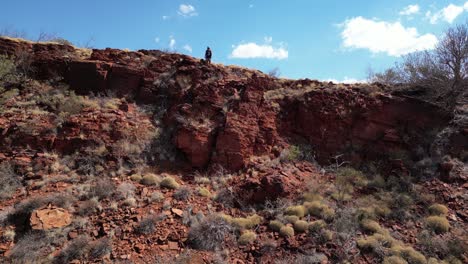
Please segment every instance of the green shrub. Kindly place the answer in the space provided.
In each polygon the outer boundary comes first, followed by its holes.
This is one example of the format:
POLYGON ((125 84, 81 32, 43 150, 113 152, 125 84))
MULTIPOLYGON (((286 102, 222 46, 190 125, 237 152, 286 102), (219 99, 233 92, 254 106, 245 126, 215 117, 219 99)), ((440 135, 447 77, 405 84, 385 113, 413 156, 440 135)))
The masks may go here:
POLYGON ((294 230, 299 233, 302 233, 307 231, 308 229, 309 223, 305 221, 301 220, 297 221, 296 221, 293 226, 294 226, 294 230))
POLYGON ((277 220, 273 220, 271 221, 270 221, 269 225, 270 229, 272 229, 274 231, 279 232, 280 230, 284 225, 283 223, 277 220))
POLYGON ((325 221, 321 220, 317 220, 312 222, 311 222, 308 227, 310 232, 315 233, 316 233, 325 228, 326 226, 326 225, 325 221))
POLYGON ((16 72, 16 67, 15 62, 5 55, 0 55, 0 86, 2 86, 2 83, 11 81, 15 76, 16 72))
POLYGON ((238 243, 241 245, 245 245, 250 243, 254 241, 255 241, 256 237, 257 237, 255 233, 255 232, 249 230, 245 230, 247 231, 244 231, 240 237, 239 236, 238 243))
POLYGON ((388 257, 385 257, 382 263, 385 264, 408 264, 408 262, 404 259, 398 256, 392 256, 388 257))
POLYGON ((429 228, 438 234, 445 233, 449 231, 450 227, 450 225, 448 221, 445 217, 441 216, 430 216, 426 218, 426 224, 428 228, 429 228))
POLYGON ((281 236, 286 237, 290 237, 294 236, 294 229, 292 227, 288 226, 284 226, 280 229, 279 233, 281 236))
POLYGON ((302 205, 299 205, 295 206, 290 206, 286 208, 285 213, 287 215, 294 215, 299 217, 300 218, 305 216, 306 212, 306 208, 302 205))
POLYGON ((445 206, 441 204, 433 204, 428 208, 431 215, 440 216, 444 216, 448 214, 448 208, 445 206))
POLYGON ((280 160, 283 161, 296 161, 300 159, 301 157, 301 151, 299 147, 294 145, 292 145, 287 148, 283 149, 280 155, 280 160))
POLYGON ((161 182, 160 181, 160 186, 164 188, 173 189, 178 189, 180 185, 178 184, 174 178, 168 176, 168 177, 163 178, 161 182))
POLYGON ((152 185, 156 185, 160 184, 161 180, 160 179, 157 175, 153 174, 149 173, 151 174, 146 174, 141 178, 140 183, 144 185, 150 186, 152 185))

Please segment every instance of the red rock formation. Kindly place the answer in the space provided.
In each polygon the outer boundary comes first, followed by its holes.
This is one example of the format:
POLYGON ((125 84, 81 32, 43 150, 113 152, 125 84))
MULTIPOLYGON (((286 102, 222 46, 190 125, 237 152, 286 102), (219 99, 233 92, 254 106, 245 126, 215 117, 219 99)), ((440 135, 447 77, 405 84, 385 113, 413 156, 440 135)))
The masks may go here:
MULTIPOLYGON (((164 106, 167 111, 163 124, 174 128, 173 142, 183 152, 194 167, 205 167, 211 164, 219 164, 232 170, 244 168, 251 157, 257 155, 270 155, 274 146, 281 148, 299 138, 312 146, 319 161, 326 164, 336 154, 345 154, 346 160, 357 162, 392 152, 405 152, 416 160, 420 158, 415 152, 416 148, 422 148, 427 153, 435 133, 449 122, 450 115, 433 105, 413 98, 387 95, 376 92, 369 94, 366 89, 380 90, 378 86, 354 85, 337 85, 308 80, 297 81, 274 79, 261 73, 239 68, 200 64, 196 59, 183 55, 163 53, 159 51, 147 51, 129 52, 112 49, 93 50, 89 58, 77 55, 79 50, 65 45, 30 43, 1 38, 0 49, 8 54, 19 54, 25 51, 31 56, 32 64, 39 69, 40 77, 49 77, 53 74, 62 76, 77 93, 111 93, 134 98, 139 102, 145 102, 164 106)), ((84 116, 70 120, 56 140, 59 149, 67 148, 78 137, 72 128, 86 130, 92 134, 99 134, 94 125, 82 123, 84 116)), ((111 120, 95 119, 91 123, 107 123, 111 120)), ((453 138, 454 143, 465 140, 453 138)))
POLYGON ((70 225, 72 221, 72 217, 70 213, 66 210, 62 208, 51 207, 47 208, 38 209, 32 212, 30 219, 30 224, 32 229, 37 230, 47 230, 57 228, 61 228, 70 225))

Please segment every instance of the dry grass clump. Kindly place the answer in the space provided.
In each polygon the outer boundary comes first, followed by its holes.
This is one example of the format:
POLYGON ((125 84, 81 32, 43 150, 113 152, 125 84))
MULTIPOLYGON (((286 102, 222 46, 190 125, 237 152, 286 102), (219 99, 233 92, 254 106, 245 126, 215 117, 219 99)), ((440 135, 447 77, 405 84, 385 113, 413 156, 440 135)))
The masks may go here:
POLYGON ((203 197, 211 197, 212 195, 210 191, 206 188, 202 187, 199 187, 198 190, 198 195, 202 196, 203 197))
POLYGON ((428 228, 432 230, 436 233, 439 234, 448 232, 450 228, 450 225, 447 219, 443 216, 430 216, 426 218, 426 224, 428 228))
POLYGON ((234 226, 240 229, 250 229, 260 224, 263 219, 262 217, 256 214, 243 218, 231 218, 233 219, 229 222, 234 226))
POLYGON ((16 234, 16 232, 12 229, 7 229, 5 230, 4 230, 2 235, 2 239, 6 241, 14 241, 16 234))
POLYGON ((305 216, 306 212, 307 212, 306 208, 302 205, 299 205, 295 206, 290 206, 286 208, 285 213, 287 215, 294 215, 300 218, 305 216))
POLYGON ((398 256, 392 256, 388 257, 385 257, 382 263, 383 264, 408 264, 408 262, 404 259, 398 256))
POLYGON ((438 216, 446 216, 448 213, 448 209, 445 205, 439 204, 432 204, 428 209, 431 215, 438 216))
POLYGON ((241 233, 243 234, 239 237, 238 242, 241 245, 245 245, 249 244, 255 240, 257 236, 256 236, 255 232, 248 230, 245 231, 241 233))
POLYGON ((139 174, 134 174, 130 176, 130 179, 135 182, 139 182, 141 181, 143 177, 139 174))
POLYGON ((319 194, 315 192, 308 192, 304 194, 303 195, 303 200, 306 202, 323 201, 323 197, 319 194))
POLYGON ((163 188, 174 189, 178 189, 180 186, 175 179, 169 176, 165 177, 164 177, 160 183, 160 186, 163 188))
POLYGON ((366 232, 373 233, 384 233, 384 229, 379 225, 379 223, 373 220, 367 219, 363 219, 360 223, 361 228, 366 232))
POLYGON ((280 229, 279 234, 283 237, 290 237, 294 236, 295 232, 294 234, 294 229, 292 227, 288 226, 284 226, 280 229))
POLYGON ((319 201, 314 201, 312 202, 306 202, 305 201, 304 206, 307 210, 308 214, 318 217, 325 220, 329 221, 333 220, 333 219, 335 215, 335 211, 331 208, 319 201))
POLYGON ((136 188, 134 184, 125 182, 123 183, 122 183, 117 187, 117 191, 119 195, 119 197, 124 199, 130 197, 134 197, 136 188))
POLYGON ((301 220, 297 221, 293 224, 293 226, 295 231, 299 233, 303 233, 307 231, 309 226, 309 223, 305 221, 301 220))
POLYGON ((137 205, 137 200, 133 197, 127 197, 122 203, 123 206, 128 207, 136 207, 137 205))
POLYGON ((427 262, 426 257, 422 254, 411 247, 407 246, 396 245, 392 247, 391 247, 390 251, 392 255, 400 256, 401 257, 407 261, 412 264, 426 264, 427 262))
POLYGON ((155 202, 161 202, 165 198, 163 193, 159 192, 161 191, 156 191, 151 194, 150 200, 152 203, 155 202))
POLYGON ((326 222, 322 220, 318 220, 311 222, 308 227, 309 231, 313 233, 316 233, 325 228, 326 228, 326 222))
POLYGON ((271 221, 270 221, 269 225, 270 229, 272 229, 274 231, 279 232, 280 230, 284 225, 281 221, 277 220, 273 220, 271 221))
POLYGON ((292 224, 298 221, 299 221, 299 217, 295 215, 286 215, 288 216, 284 216, 284 218, 287 222, 292 224))
POLYGON ((376 233, 372 235, 362 239, 357 240, 357 244, 359 248, 363 250, 372 252, 383 247, 389 248, 390 247, 394 245, 398 242, 388 234, 382 234, 376 233))
POLYGON ((151 173, 143 175, 140 181, 141 184, 149 186, 155 185, 159 185, 161 182, 161 181, 160 177, 154 174, 151 173))
POLYGON ((362 187, 366 185, 367 181, 365 177, 361 172, 354 169, 350 167, 342 167, 337 171, 335 184, 336 188, 336 192, 333 193, 332 196, 335 200, 343 202, 343 201, 347 201, 351 199, 354 192, 354 187, 362 187))

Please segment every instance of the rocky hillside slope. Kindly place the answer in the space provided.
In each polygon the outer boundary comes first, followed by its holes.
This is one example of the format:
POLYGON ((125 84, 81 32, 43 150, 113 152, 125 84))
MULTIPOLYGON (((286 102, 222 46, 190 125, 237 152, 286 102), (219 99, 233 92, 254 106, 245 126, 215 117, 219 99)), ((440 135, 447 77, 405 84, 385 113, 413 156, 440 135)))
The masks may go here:
POLYGON ((35 43, 16 39, 0 38, 0 51, 4 74, 0 83, 0 190, 0 252, 6 262, 105 262, 164 263, 172 259, 181 263, 348 263, 461 263, 466 260, 466 220, 468 125, 466 101, 462 95, 454 113, 417 98, 389 92, 392 88, 376 84, 335 84, 308 80, 290 80, 273 78, 261 72, 233 66, 207 65, 192 57, 153 50, 127 51, 112 49, 90 50, 52 43, 35 43))

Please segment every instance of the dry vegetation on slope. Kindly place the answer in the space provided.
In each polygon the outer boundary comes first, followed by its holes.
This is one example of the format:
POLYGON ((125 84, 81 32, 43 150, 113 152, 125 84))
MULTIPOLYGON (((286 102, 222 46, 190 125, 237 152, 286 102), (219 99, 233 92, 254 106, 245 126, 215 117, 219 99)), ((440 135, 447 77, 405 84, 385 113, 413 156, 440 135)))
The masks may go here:
POLYGON ((9 263, 115 263, 403 263, 467 263, 466 161, 466 128, 436 106, 416 99, 389 95, 385 90, 389 88, 375 85, 337 85, 308 80, 291 81, 271 78, 264 74, 236 67, 200 64, 197 60, 181 55, 150 51, 128 52, 116 50, 93 50, 89 60, 74 55, 76 50, 68 45, 28 43, 17 40, 0 39, 0 62, 0 260, 9 263), (18 60, 18 54, 29 54, 27 61, 18 60))

